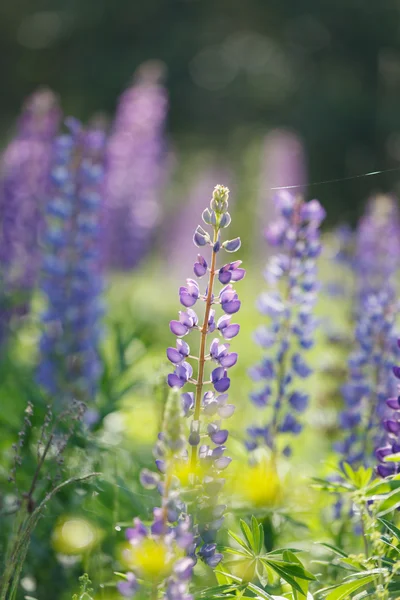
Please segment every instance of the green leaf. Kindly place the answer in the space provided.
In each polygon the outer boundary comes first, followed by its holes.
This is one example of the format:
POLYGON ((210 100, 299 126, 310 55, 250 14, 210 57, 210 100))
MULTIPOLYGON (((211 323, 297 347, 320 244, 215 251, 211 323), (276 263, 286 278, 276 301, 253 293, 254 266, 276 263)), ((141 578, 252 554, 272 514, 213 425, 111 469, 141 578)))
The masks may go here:
POLYGON ((383 518, 378 518, 378 521, 382 523, 395 537, 396 539, 400 541, 400 529, 392 523, 389 521, 383 518))
MULTIPOLYGON (((252 583, 248 583, 247 585, 248 589, 256 594, 256 595, 264 600, 273 600, 273 597, 264 590, 258 586, 252 583)), ((226 578, 238 583, 242 583, 242 579, 238 577, 228 573, 220 571, 220 573, 226 577, 226 578)))
POLYGON ((232 554, 236 556, 241 556, 246 558, 247 559, 251 558, 253 555, 247 551, 246 552, 232 547, 219 545, 218 548, 220 551, 228 554, 232 554))
POLYGON ((254 541, 256 553, 259 554, 261 553, 263 547, 263 543, 264 531, 261 524, 258 523, 258 521, 254 515, 251 518, 251 523, 252 533, 254 541))
POLYGON ((344 600, 352 593, 371 582, 375 579, 375 575, 369 575, 361 578, 355 581, 348 582, 337 587, 331 592, 326 596, 326 600, 344 600))
POLYGON ((241 538, 236 534, 233 531, 229 530, 228 533, 229 536, 235 541, 245 550, 247 555, 250 556, 252 556, 252 554, 244 540, 241 538))
POLYGON ((400 489, 396 489, 391 492, 385 496, 384 495, 380 504, 377 508, 377 512, 376 513, 377 517, 382 517, 396 510, 400 505, 400 489))
POLYGON ((249 546, 253 551, 257 553, 255 542, 252 531, 248 525, 244 520, 240 519, 240 527, 244 536, 247 541, 249 546))
POLYGON ((341 557, 346 558, 348 557, 348 554, 347 554, 339 548, 331 544, 323 542, 316 542, 317 544, 322 546, 330 550, 336 554, 341 557))
POLYGON ((273 569, 279 576, 281 578, 285 581, 295 590, 304 596, 303 589, 297 581, 292 571, 288 569, 286 563, 270 561, 261 558, 262 563, 267 566, 273 569))

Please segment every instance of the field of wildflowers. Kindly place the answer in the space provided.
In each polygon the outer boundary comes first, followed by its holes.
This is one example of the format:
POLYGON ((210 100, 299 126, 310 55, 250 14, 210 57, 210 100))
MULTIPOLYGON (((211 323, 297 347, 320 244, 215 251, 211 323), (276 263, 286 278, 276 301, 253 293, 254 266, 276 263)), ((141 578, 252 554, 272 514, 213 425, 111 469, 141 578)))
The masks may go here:
MULTIPOLYGON (((48 89, 39 89, 26 100, 12 138, 2 151, 0 166, 0 590, 0 600, 115 600, 122 598, 181 600, 239 598, 270 600, 400 599, 400 390, 399 311, 400 207, 391 195, 372 194, 355 229, 345 223, 330 231, 323 228, 326 215, 323 199, 309 199, 308 189, 277 189, 273 205, 267 198, 260 145, 260 188, 247 204, 236 205, 235 190, 244 188, 229 163, 194 160, 184 168, 187 185, 177 176, 179 160, 164 131, 169 101, 160 65, 146 62, 120 98, 113 121, 96 116, 85 124, 62 114, 58 97, 48 89)), ((301 173, 301 158, 283 171, 301 173)), ((285 143, 281 140, 281 161, 285 163, 285 143)), ((289 146, 298 142, 288 135, 289 146)))

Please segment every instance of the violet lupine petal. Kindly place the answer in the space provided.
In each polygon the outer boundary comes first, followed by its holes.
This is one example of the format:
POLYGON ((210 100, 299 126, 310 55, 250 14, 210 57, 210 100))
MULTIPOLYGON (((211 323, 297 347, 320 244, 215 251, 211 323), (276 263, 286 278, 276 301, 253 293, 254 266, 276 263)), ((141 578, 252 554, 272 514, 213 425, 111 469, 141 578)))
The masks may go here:
POLYGON ((184 336, 189 332, 189 328, 185 325, 179 321, 173 319, 170 323, 170 329, 173 334, 177 336, 184 336))
POLYGON ((200 277, 204 276, 207 272, 208 266, 206 260, 200 255, 198 255, 198 259, 194 265, 194 272, 196 276, 200 278, 200 277))
POLYGON ((189 308, 194 305, 197 301, 200 295, 199 290, 198 284, 194 280, 188 279, 186 287, 181 287, 179 291, 179 295, 181 304, 187 308, 189 308))
POLYGON ((225 368, 229 368, 233 366, 237 363, 238 355, 237 353, 231 353, 221 357, 219 361, 219 364, 225 368))
POLYGON ((388 407, 394 410, 400 410, 400 405, 398 396, 393 398, 390 398, 386 400, 386 403, 388 407))

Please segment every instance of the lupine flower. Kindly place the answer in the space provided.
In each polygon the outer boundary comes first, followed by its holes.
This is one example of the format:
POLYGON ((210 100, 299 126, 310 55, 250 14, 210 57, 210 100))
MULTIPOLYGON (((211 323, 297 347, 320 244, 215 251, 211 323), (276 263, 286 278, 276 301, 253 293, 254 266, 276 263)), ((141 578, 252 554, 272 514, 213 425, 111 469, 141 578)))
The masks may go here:
MULTIPOLYGON (((20 312, 26 310, 27 297, 36 283, 40 261, 39 238, 43 230, 43 218, 45 198, 48 186, 53 142, 59 125, 60 115, 57 98, 50 90, 40 89, 28 98, 19 121, 15 138, 10 142, 0 159, 0 285, 1 289, 0 310, 0 321, 7 320, 15 308, 20 312), (23 305, 13 306, 12 295, 19 291, 20 298, 18 302, 23 305)), ((0 322, 0 341, 3 337, 1 332, 3 328, 0 322)))
POLYGON ((42 316, 43 331, 40 342, 41 358, 38 373, 39 381, 47 391, 61 401, 70 400, 71 396, 85 401, 95 395, 100 373, 100 360, 98 354, 99 337, 101 333, 100 320, 102 313, 101 293, 103 288, 100 267, 100 232, 99 223, 102 197, 103 161, 105 141, 104 134, 97 130, 84 131, 77 122, 69 120, 70 132, 56 139, 51 176, 52 187, 46 210, 47 224, 44 236, 45 250, 42 268, 41 289, 46 298, 47 309, 42 316))
POLYGON ((192 308, 179 314, 179 321, 171 321, 170 329, 178 338, 176 349, 169 348, 166 356, 177 366, 174 372, 168 376, 169 387, 180 389, 189 386, 194 386, 194 391, 185 391, 181 396, 184 413, 189 419, 189 454, 187 461, 190 485, 198 490, 192 514, 200 537, 196 543, 198 556, 211 567, 215 567, 223 556, 216 551, 215 537, 223 521, 225 506, 217 504, 216 498, 224 483, 220 473, 230 465, 231 460, 225 453, 229 430, 222 425, 222 421, 233 414, 235 407, 228 403, 227 391, 230 386, 229 369, 237 363, 237 354, 230 351, 230 344, 225 344, 215 335, 219 333, 223 339, 231 340, 239 333, 239 325, 231 322, 232 316, 240 309, 240 300, 231 282, 239 281, 245 274, 240 261, 230 262, 220 267, 217 266, 217 257, 221 251, 234 252, 240 247, 240 239, 221 241, 222 230, 229 225, 228 200, 229 190, 222 186, 216 186, 209 208, 203 212, 203 222, 211 227, 211 235, 199 225, 195 231, 194 242, 199 248, 211 247, 211 260, 206 259, 200 254, 194 266, 194 273, 199 278, 209 275, 204 294, 195 280, 187 280, 187 285, 179 289, 179 300, 185 308, 200 302, 205 303, 204 317, 200 320, 192 308), (179 343, 181 337, 198 329, 200 336, 200 356, 193 357, 188 347, 179 343), (215 323, 215 309, 219 304, 224 314, 215 323), (218 294, 214 287, 217 278, 225 284, 218 294), (188 361, 181 362, 182 350, 187 360, 195 361, 195 370, 188 361), (214 369, 211 365, 212 361, 218 365, 214 369))
POLYGON ((335 446, 347 463, 370 465, 373 461, 374 450, 380 443, 382 435, 380 423, 387 411, 385 401, 387 397, 392 395, 394 383, 391 373, 395 358, 394 350, 395 346, 394 326, 398 308, 394 295, 394 279, 400 255, 400 216, 394 200, 387 196, 379 196, 370 201, 365 214, 360 221, 356 233, 356 252, 351 264, 355 281, 355 304, 353 315, 355 322, 355 346, 349 358, 348 367, 348 379, 342 387, 342 394, 345 405, 338 422, 345 436, 335 446))
POLYGON ((124 559, 132 570, 127 573, 126 579, 117 584, 118 589, 123 596, 132 597, 139 588, 138 578, 161 589, 166 597, 175 600, 192 600, 192 596, 187 592, 196 560, 194 556, 195 544, 195 530, 187 513, 186 505, 181 501, 178 465, 185 460, 185 439, 182 432, 182 412, 180 395, 174 388, 169 395, 165 410, 162 430, 155 448, 156 463, 162 475, 145 470, 141 474, 141 483, 147 489, 157 487, 161 495, 161 508, 154 508, 152 524, 147 528, 138 517, 134 519, 134 526, 127 529, 125 533, 128 544, 123 553, 124 559))
POLYGON ((382 433, 379 425, 387 412, 385 400, 393 391, 394 379, 391 374, 395 359, 394 350, 395 345, 394 332, 394 323, 397 311, 397 307, 393 302, 391 293, 383 291, 377 294, 369 294, 364 299, 356 323, 355 339, 356 345, 349 358, 348 367, 348 379, 342 388, 342 394, 346 405, 339 416, 339 425, 344 434, 344 439, 336 444, 336 448, 343 456, 343 460, 351 464, 368 466, 372 463, 375 449, 381 441, 382 433))
POLYGON ((164 129, 168 103, 166 91, 162 83, 163 66, 151 62, 145 64, 138 70, 133 85, 121 96, 107 151, 106 207, 105 216, 105 240, 107 248, 107 263, 109 267, 120 269, 133 269, 148 252, 154 232, 160 217, 160 199, 165 163, 165 152, 164 129))
POLYGON ((357 280, 357 289, 359 296, 363 298, 370 293, 376 293, 382 290, 389 291, 393 286, 393 279, 398 269, 400 257, 400 213, 395 199, 389 196, 380 195, 370 200, 365 214, 358 224, 356 239, 356 249, 354 263, 354 267, 357 280))
MULTIPOLYGON (((376 456, 380 464, 377 467, 377 472, 380 477, 387 477, 400 472, 400 405, 399 384, 394 387, 394 395, 386 399, 387 411, 386 417, 383 421, 383 427, 385 431, 384 440, 384 445, 376 448, 376 456), (386 458, 392 458, 391 462, 386 462, 386 458)), ((400 379, 400 367, 394 365, 393 370, 393 374, 396 379, 400 379)), ((396 343, 400 348, 400 339, 396 343)))
POLYGON ((266 231, 267 241, 282 252, 270 257, 265 274, 266 279, 270 286, 270 291, 261 295, 258 300, 258 307, 262 315, 268 317, 269 324, 258 329, 255 334, 255 341, 269 353, 260 363, 249 371, 251 379, 264 385, 251 394, 251 399, 258 408, 268 410, 268 416, 263 426, 249 427, 247 446, 249 450, 255 450, 260 444, 269 447, 273 453, 282 451, 286 454, 290 453, 290 447, 278 448, 278 438, 280 434, 297 434, 303 429, 299 417, 308 405, 308 396, 294 387, 296 377, 307 378, 312 372, 302 355, 313 346, 316 321, 313 312, 318 290, 316 259, 320 252, 319 227, 326 213, 317 200, 305 202, 285 191, 277 196, 277 206, 280 216, 266 231))

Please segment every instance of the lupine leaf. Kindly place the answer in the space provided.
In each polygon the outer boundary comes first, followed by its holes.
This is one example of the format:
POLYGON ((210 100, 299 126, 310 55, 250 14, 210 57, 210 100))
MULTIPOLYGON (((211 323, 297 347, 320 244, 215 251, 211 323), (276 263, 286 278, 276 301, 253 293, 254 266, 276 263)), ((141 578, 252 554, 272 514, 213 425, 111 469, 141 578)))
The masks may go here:
POLYGON ((236 534, 230 530, 229 529, 228 534, 234 541, 235 541, 246 551, 249 556, 253 555, 252 554, 249 549, 249 548, 245 542, 245 541, 236 534))
POLYGON ((345 600, 352 593, 371 582, 375 579, 375 575, 367 575, 355 581, 348 582, 337 587, 326 596, 326 600, 345 600))
POLYGON ((378 521, 382 523, 396 538, 396 539, 400 541, 400 529, 388 520, 382 518, 378 518, 378 521))
POLYGON ((317 544, 322 546, 330 550, 339 556, 346 558, 348 557, 348 554, 347 554, 339 548, 338 547, 328 543, 322 542, 316 542, 317 544))
POLYGON ((244 536, 248 543, 249 547, 255 551, 256 551, 255 542, 252 531, 248 525, 245 521, 241 519, 240 522, 240 527, 244 536))

